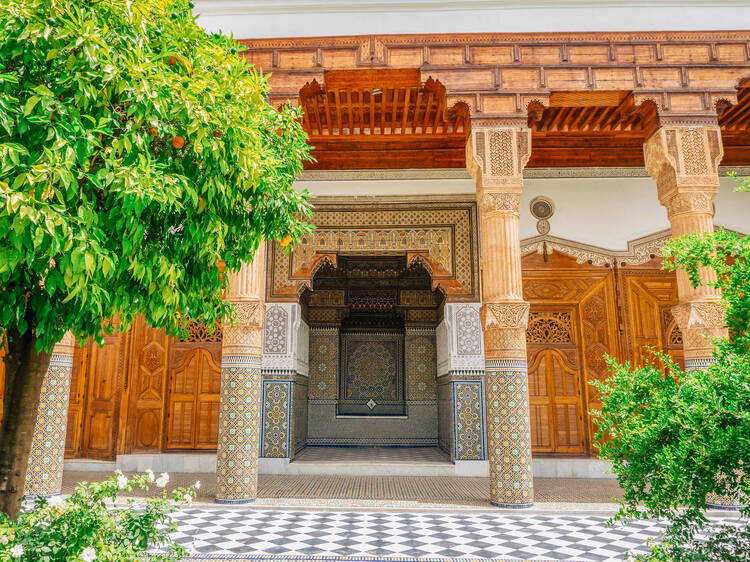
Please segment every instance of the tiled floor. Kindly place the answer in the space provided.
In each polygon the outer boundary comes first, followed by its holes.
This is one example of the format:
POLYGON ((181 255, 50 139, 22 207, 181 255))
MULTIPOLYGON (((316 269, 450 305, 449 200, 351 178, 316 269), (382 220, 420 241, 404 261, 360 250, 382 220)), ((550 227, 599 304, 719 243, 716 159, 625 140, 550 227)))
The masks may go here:
POLYGON ((514 514, 495 512, 471 513, 417 512, 368 512, 354 511, 334 512, 279 510, 192 508, 177 513, 178 531, 174 536, 181 543, 193 546, 197 552, 218 560, 227 555, 245 555, 252 560, 270 557, 300 556, 308 560, 320 557, 371 557, 375 560, 386 560, 392 557, 418 558, 431 557, 471 559, 608 561, 623 560, 627 552, 643 552, 646 541, 659 535, 661 525, 650 521, 636 521, 626 527, 606 525, 607 517, 575 514, 564 515, 514 514))
MULTIPOLYGON (((490 508, 489 497, 489 483, 487 478, 447 477, 434 477, 324 476, 260 475, 257 505, 341 506, 352 505, 363 506, 408 508, 413 505, 438 507, 444 505, 457 507, 490 508)), ((566 479, 534 478, 536 505, 548 504, 552 507, 565 504, 575 504, 581 509, 591 509, 583 504, 601 506, 610 510, 615 508, 611 498, 622 496, 616 480, 606 479, 566 479)), ((171 474, 169 488, 189 485, 198 480, 202 481, 198 501, 213 503, 215 494, 215 474, 171 474)), ((70 493, 77 482, 98 480, 108 477, 107 473, 65 471, 63 482, 63 493, 70 493)), ((134 491, 133 495, 143 495, 143 491, 134 491)))
POLYGON ((339 463, 355 464, 360 463, 381 463, 385 464, 404 463, 441 463, 450 464, 450 457, 437 447, 381 448, 375 447, 369 448, 325 447, 307 447, 295 456, 294 462, 339 463))

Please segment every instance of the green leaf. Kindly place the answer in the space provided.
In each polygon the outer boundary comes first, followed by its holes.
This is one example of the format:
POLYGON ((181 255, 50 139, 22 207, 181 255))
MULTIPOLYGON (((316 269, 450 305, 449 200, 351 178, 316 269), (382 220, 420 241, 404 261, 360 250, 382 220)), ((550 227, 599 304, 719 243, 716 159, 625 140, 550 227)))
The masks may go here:
POLYGON ((31 96, 27 101, 24 106, 24 110, 23 114, 26 116, 30 115, 36 105, 40 100, 40 96, 31 96))

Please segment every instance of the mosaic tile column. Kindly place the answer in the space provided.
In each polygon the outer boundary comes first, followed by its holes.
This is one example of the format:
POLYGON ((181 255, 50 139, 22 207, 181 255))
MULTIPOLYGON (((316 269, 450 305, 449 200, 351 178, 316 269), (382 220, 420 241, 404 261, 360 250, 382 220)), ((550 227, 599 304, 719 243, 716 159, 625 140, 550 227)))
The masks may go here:
MULTIPOLYGON (((657 130, 644 144, 644 156, 647 170, 656 183, 660 202, 666 207, 673 238, 692 233, 700 234, 713 232, 713 200, 719 188, 718 165, 724 154, 719 126, 665 126, 657 130)), ((699 271, 701 285, 693 287, 685 270, 677 270, 677 284, 679 304, 671 310, 683 336, 685 367, 690 370, 705 369, 714 361, 711 338, 726 337, 728 333, 725 324, 725 310, 720 301, 721 297, 719 290, 707 284, 716 280, 715 270, 704 268, 699 271)), ((740 509, 740 499, 711 494, 707 499, 708 506, 723 509, 740 509)))
POLYGON ((467 145, 467 165, 476 183, 480 222, 480 239, 482 294, 481 320, 484 331, 487 450, 490 473, 490 501, 495 505, 508 508, 524 508, 533 505, 533 484, 531 462, 531 445, 525 332, 528 320, 529 304, 523 301, 519 228, 520 200, 523 183, 523 170, 531 152, 531 131, 524 127, 496 127, 474 126, 467 145))
POLYGON ((40 497, 47 497, 60 494, 62 483, 65 443, 68 412, 68 406, 75 342, 73 335, 68 331, 61 341, 54 346, 47 373, 43 379, 37 416, 27 470, 24 490, 25 496, 40 497))
POLYGON ((249 503, 257 498, 258 461, 261 425, 262 363, 262 336, 265 308, 262 298, 265 259, 262 245, 251 264, 245 264, 239 272, 231 277, 227 299, 234 302, 236 315, 235 322, 224 326, 222 346, 222 373, 217 460, 216 502, 230 504, 249 503))

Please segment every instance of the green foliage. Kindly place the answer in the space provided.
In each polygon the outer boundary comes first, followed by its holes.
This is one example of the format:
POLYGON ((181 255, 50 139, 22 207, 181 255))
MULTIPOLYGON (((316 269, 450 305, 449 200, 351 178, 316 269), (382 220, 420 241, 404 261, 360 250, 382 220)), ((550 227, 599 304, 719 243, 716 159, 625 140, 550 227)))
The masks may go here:
POLYGON ((0 561, 39 562, 93 561, 128 562, 135 560, 170 561, 182 559, 188 552, 168 536, 177 528, 170 515, 182 505, 190 505, 196 494, 196 488, 178 488, 168 493, 164 490, 138 503, 131 499, 116 504, 118 493, 136 488, 148 490, 155 479, 158 487, 164 487, 169 476, 163 475, 157 480, 151 472, 127 479, 122 473, 115 475, 103 482, 79 484, 74 493, 66 498, 37 499, 33 505, 21 511, 17 519, 13 520, 0 513, 0 561))
MULTIPOLYGON (((601 394, 603 404, 600 412, 594 412, 599 429, 596 438, 601 458, 611 462, 625 495, 615 520, 653 517, 668 519, 670 524, 660 544, 655 544, 648 559, 670 561, 703 560, 734 561, 746 560, 750 549, 749 508, 743 509, 740 519, 731 525, 706 524, 706 496, 711 493, 728 496, 746 503, 750 497, 750 479, 747 469, 750 458, 750 247, 750 238, 721 230, 704 236, 686 236, 670 242, 665 249, 666 269, 683 268, 696 286, 700 281, 699 268, 710 267, 716 270, 726 312, 730 338, 715 341, 715 361, 704 371, 682 371, 668 355, 655 352, 644 366, 635 368, 608 358, 612 374, 606 381, 594 383, 601 394)), ((740 189, 747 190, 746 182, 740 189)))
POLYGON ((246 63, 233 39, 207 34, 195 23, 188 0, 16 0, 0 3, 0 317, 0 326, 12 334, 34 328, 38 347, 49 349, 69 329, 81 340, 112 329, 104 320, 119 316, 123 328, 138 314, 145 314, 148 323, 179 334, 183 315, 210 325, 230 311, 221 299, 227 283, 218 266, 223 260, 227 272, 238 270, 242 261, 250 261, 262 239, 297 238, 310 228, 300 220, 310 211, 305 195, 293 191, 292 183, 310 152, 295 108, 274 109, 266 103, 267 80, 246 63))

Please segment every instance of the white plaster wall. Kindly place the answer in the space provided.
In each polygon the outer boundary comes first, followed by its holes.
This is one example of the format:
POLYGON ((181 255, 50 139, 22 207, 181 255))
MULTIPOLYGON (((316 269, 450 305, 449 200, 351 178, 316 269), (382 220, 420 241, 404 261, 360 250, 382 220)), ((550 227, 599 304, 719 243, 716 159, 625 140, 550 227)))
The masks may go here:
POLYGON ((736 188, 738 184, 737 180, 730 178, 721 178, 721 184, 719 192, 714 201, 715 207, 715 224, 746 234, 750 234, 750 192, 737 192, 736 188))
MULTIPOLYGON (((555 212, 550 221, 550 235, 613 250, 626 250, 628 241, 669 229, 669 224, 665 208, 659 203, 654 182, 648 177, 604 178, 529 178, 525 180, 521 204, 520 232, 522 240, 537 235, 536 222, 529 210, 529 203, 537 194, 549 197, 555 203, 555 212)), ((296 187, 308 189, 313 195, 338 196, 423 196, 425 201, 430 201, 430 196, 456 194, 469 195, 475 192, 474 182, 466 174, 465 178, 457 177, 452 170, 448 179, 429 179, 325 180, 297 182, 296 187)), ((720 190, 715 200, 716 224, 750 235, 750 193, 735 193, 736 181, 730 178, 722 178, 720 190)))
POLYGON ((299 37, 342 35, 419 33, 524 32, 615 31, 746 29, 750 20, 750 4, 741 0, 627 0, 617 1, 577 0, 283 0, 195 0, 199 23, 211 31, 221 30, 240 38, 299 37))
POLYGON ((550 235, 613 250, 626 250, 628 241, 668 229, 669 225, 665 208, 659 203, 654 182, 649 177, 639 178, 581 178, 525 179, 521 202, 520 234, 522 239, 537 235, 536 222, 529 209, 530 200, 537 195, 545 195, 554 202, 555 211, 550 221, 550 235))

